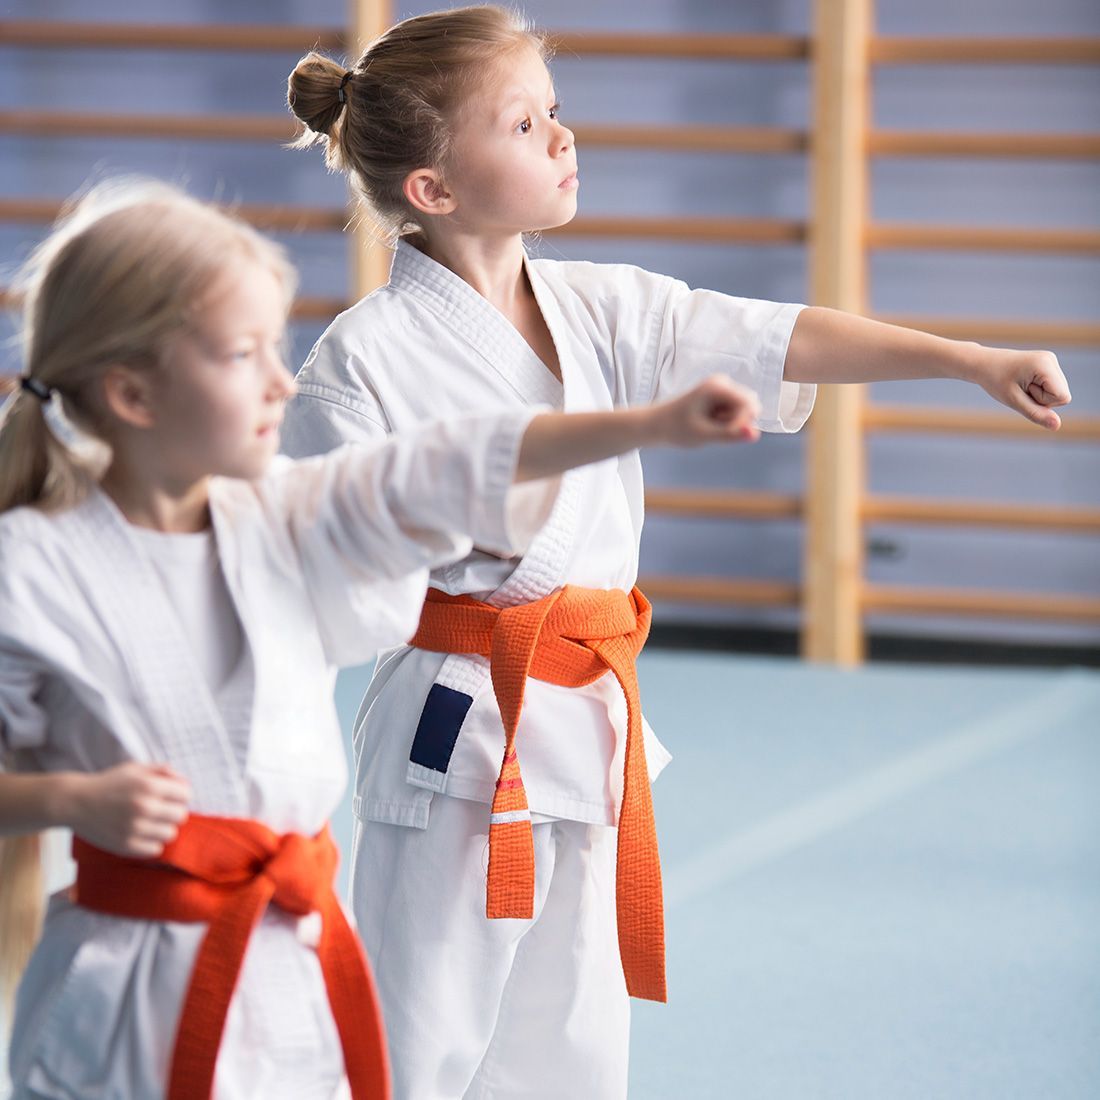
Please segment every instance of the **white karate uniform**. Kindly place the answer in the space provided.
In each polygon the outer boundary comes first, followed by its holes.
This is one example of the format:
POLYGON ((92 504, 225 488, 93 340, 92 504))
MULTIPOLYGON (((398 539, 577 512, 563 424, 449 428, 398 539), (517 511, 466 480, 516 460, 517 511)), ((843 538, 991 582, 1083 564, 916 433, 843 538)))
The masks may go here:
MULTIPOLYGON (((0 515, 0 749, 17 752, 26 769, 95 771, 129 759, 167 764, 190 780, 195 813, 257 819, 276 832, 317 833, 337 806, 347 779, 343 745, 333 701, 335 667, 362 662, 413 632, 431 568, 469 553, 473 538, 505 555, 523 548, 551 508, 557 481, 510 487, 527 414, 472 418, 297 465, 280 458, 270 474, 254 483, 214 478, 209 491, 217 558, 245 651, 229 680, 231 699, 239 700, 242 674, 246 705, 218 709, 210 675, 178 610, 187 593, 168 593, 137 532, 98 488, 79 506, 54 515, 23 507, 0 515)), ((144 1100, 162 1095, 179 1011, 205 925, 123 919, 88 911, 59 894, 51 900, 42 937, 19 990, 11 1048, 11 1074, 17 1097, 144 1100)), ((315 952, 308 941, 311 924, 271 906, 250 941, 225 1028, 214 1087, 218 1100, 331 1097, 343 1087, 343 1059, 315 952)))
MULTIPOLYGON (((604 1000, 559 995, 497 965, 512 958, 511 937, 532 938, 548 958, 521 970, 578 992, 609 955, 619 964, 614 929, 613 860, 559 859, 551 884, 537 858, 538 889, 575 914, 600 903, 613 919, 597 921, 607 937, 586 939, 586 952, 574 951, 568 921, 556 936, 539 934, 541 892, 534 922, 485 920, 485 878, 476 856, 488 830, 488 808, 464 815, 437 793, 488 804, 500 766, 505 737, 484 658, 400 648, 381 657, 356 724, 355 810, 359 835, 352 872, 352 902, 380 981, 399 1096, 423 1100, 464 1095, 621 1097, 625 1090, 626 985, 607 978, 604 1000), (536 1032, 520 1043, 501 1006, 537 998, 526 1021, 536 1032), (383 897, 376 888, 380 873, 411 884, 383 897), (516 1073, 501 1066, 510 1051, 529 1060, 516 1073), (428 945, 448 947, 434 965, 423 964, 428 945), (393 827, 428 829, 424 842, 393 827), (502 1045, 492 1036, 506 1025, 513 1038, 502 1045), (431 874, 422 873, 432 845, 431 874), (484 1083, 511 1078, 508 1088, 484 1083), (467 1027, 475 1006, 481 1022, 467 1027)), ((458 277, 402 240, 395 254, 389 283, 338 317, 323 335, 298 376, 299 395, 289 403, 283 448, 300 456, 468 410, 545 404, 571 412, 643 404, 676 394, 713 373, 722 373, 758 392, 764 431, 795 432, 810 414, 815 388, 782 381, 787 344, 800 306, 732 298, 628 266, 527 259, 527 273, 560 358, 560 384, 504 316, 458 277)), ((432 573, 432 586, 507 606, 536 599, 566 584, 629 591, 636 581, 643 510, 642 466, 637 452, 565 474, 554 512, 521 560, 503 559, 479 548, 463 561, 432 573)), ((626 706, 615 679, 607 675, 582 689, 529 680, 516 745, 529 803, 536 817, 536 852, 567 844, 603 853, 621 796, 626 706)), ((670 758, 646 724, 646 752, 651 778, 670 758)))

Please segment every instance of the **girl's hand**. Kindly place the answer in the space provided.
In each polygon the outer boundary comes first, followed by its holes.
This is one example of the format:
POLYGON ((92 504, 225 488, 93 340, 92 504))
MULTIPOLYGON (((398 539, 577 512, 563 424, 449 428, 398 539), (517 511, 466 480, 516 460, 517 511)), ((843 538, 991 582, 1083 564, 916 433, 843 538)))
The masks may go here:
POLYGON ((176 837, 179 825, 187 818, 190 788, 186 780, 165 766, 129 762, 95 773, 74 775, 64 821, 80 838, 97 847, 117 855, 146 858, 159 856, 165 845, 176 837))
POLYGON ((1069 388, 1056 356, 1048 351, 1033 351, 978 347, 975 353, 973 379, 996 399, 1033 422, 1050 430, 1058 430, 1062 421, 1053 408, 1067 404, 1072 400, 1069 388))
POLYGON ((715 442, 756 441, 760 434, 754 423, 762 411, 756 393, 720 375, 713 375, 679 397, 651 407, 663 442, 676 446, 693 446, 715 442))

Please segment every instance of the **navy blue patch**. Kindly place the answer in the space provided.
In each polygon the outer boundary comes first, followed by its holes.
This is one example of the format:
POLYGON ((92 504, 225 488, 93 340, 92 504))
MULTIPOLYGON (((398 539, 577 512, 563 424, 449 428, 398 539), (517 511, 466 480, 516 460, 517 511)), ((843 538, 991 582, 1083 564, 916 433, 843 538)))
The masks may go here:
POLYGON ((429 691, 414 738, 410 758, 413 763, 446 774, 449 764, 460 729, 473 700, 471 696, 439 684, 434 684, 429 691))

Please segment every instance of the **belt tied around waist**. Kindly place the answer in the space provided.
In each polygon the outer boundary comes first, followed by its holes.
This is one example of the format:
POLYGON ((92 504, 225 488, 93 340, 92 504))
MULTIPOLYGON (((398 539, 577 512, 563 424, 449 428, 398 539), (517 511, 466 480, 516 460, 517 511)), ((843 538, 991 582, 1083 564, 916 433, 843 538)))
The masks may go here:
POLYGON ((323 925, 317 950, 354 1100, 390 1100, 389 1071, 381 1013, 365 954, 337 899, 332 883, 339 855, 327 827, 312 838, 293 833, 278 835, 257 821, 191 815, 158 859, 132 859, 110 854, 74 837, 73 854, 78 866, 73 900, 91 910, 121 917, 160 921, 204 922, 210 924, 200 946, 183 1005, 173 1051, 167 1093, 168 1100, 204 1100, 211 1095, 218 1052, 226 1018, 250 936, 270 902, 297 916, 318 912, 323 925))
POLYGON ((648 770, 646 763, 635 661, 649 632, 651 608, 641 591, 600 590, 568 585, 536 601, 502 609, 467 596, 452 596, 430 588, 417 631, 409 645, 431 651, 482 655, 490 660, 491 678, 506 734, 503 758, 491 808, 486 913, 489 918, 533 918, 535 871, 531 820, 515 743, 527 677, 571 687, 588 685, 611 670, 626 698, 628 722, 625 752, 623 796, 618 821, 616 876, 616 903, 619 946, 628 991, 633 997, 666 1001, 664 925, 660 866, 648 770))

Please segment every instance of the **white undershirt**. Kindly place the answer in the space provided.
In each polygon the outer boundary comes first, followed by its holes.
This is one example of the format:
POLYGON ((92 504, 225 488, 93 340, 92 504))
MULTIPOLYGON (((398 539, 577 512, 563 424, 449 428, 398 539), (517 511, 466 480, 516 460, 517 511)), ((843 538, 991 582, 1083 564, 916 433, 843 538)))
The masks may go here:
POLYGON ((222 571, 213 529, 192 533, 166 533, 144 528, 130 527, 144 554, 161 581, 223 720, 243 774, 246 765, 251 702, 245 641, 242 628, 222 571))
POLYGON ((220 565, 213 529, 193 533, 166 533, 145 528, 131 527, 146 557, 156 571, 175 610, 208 685, 215 695, 223 688, 240 663, 244 638, 220 565))

